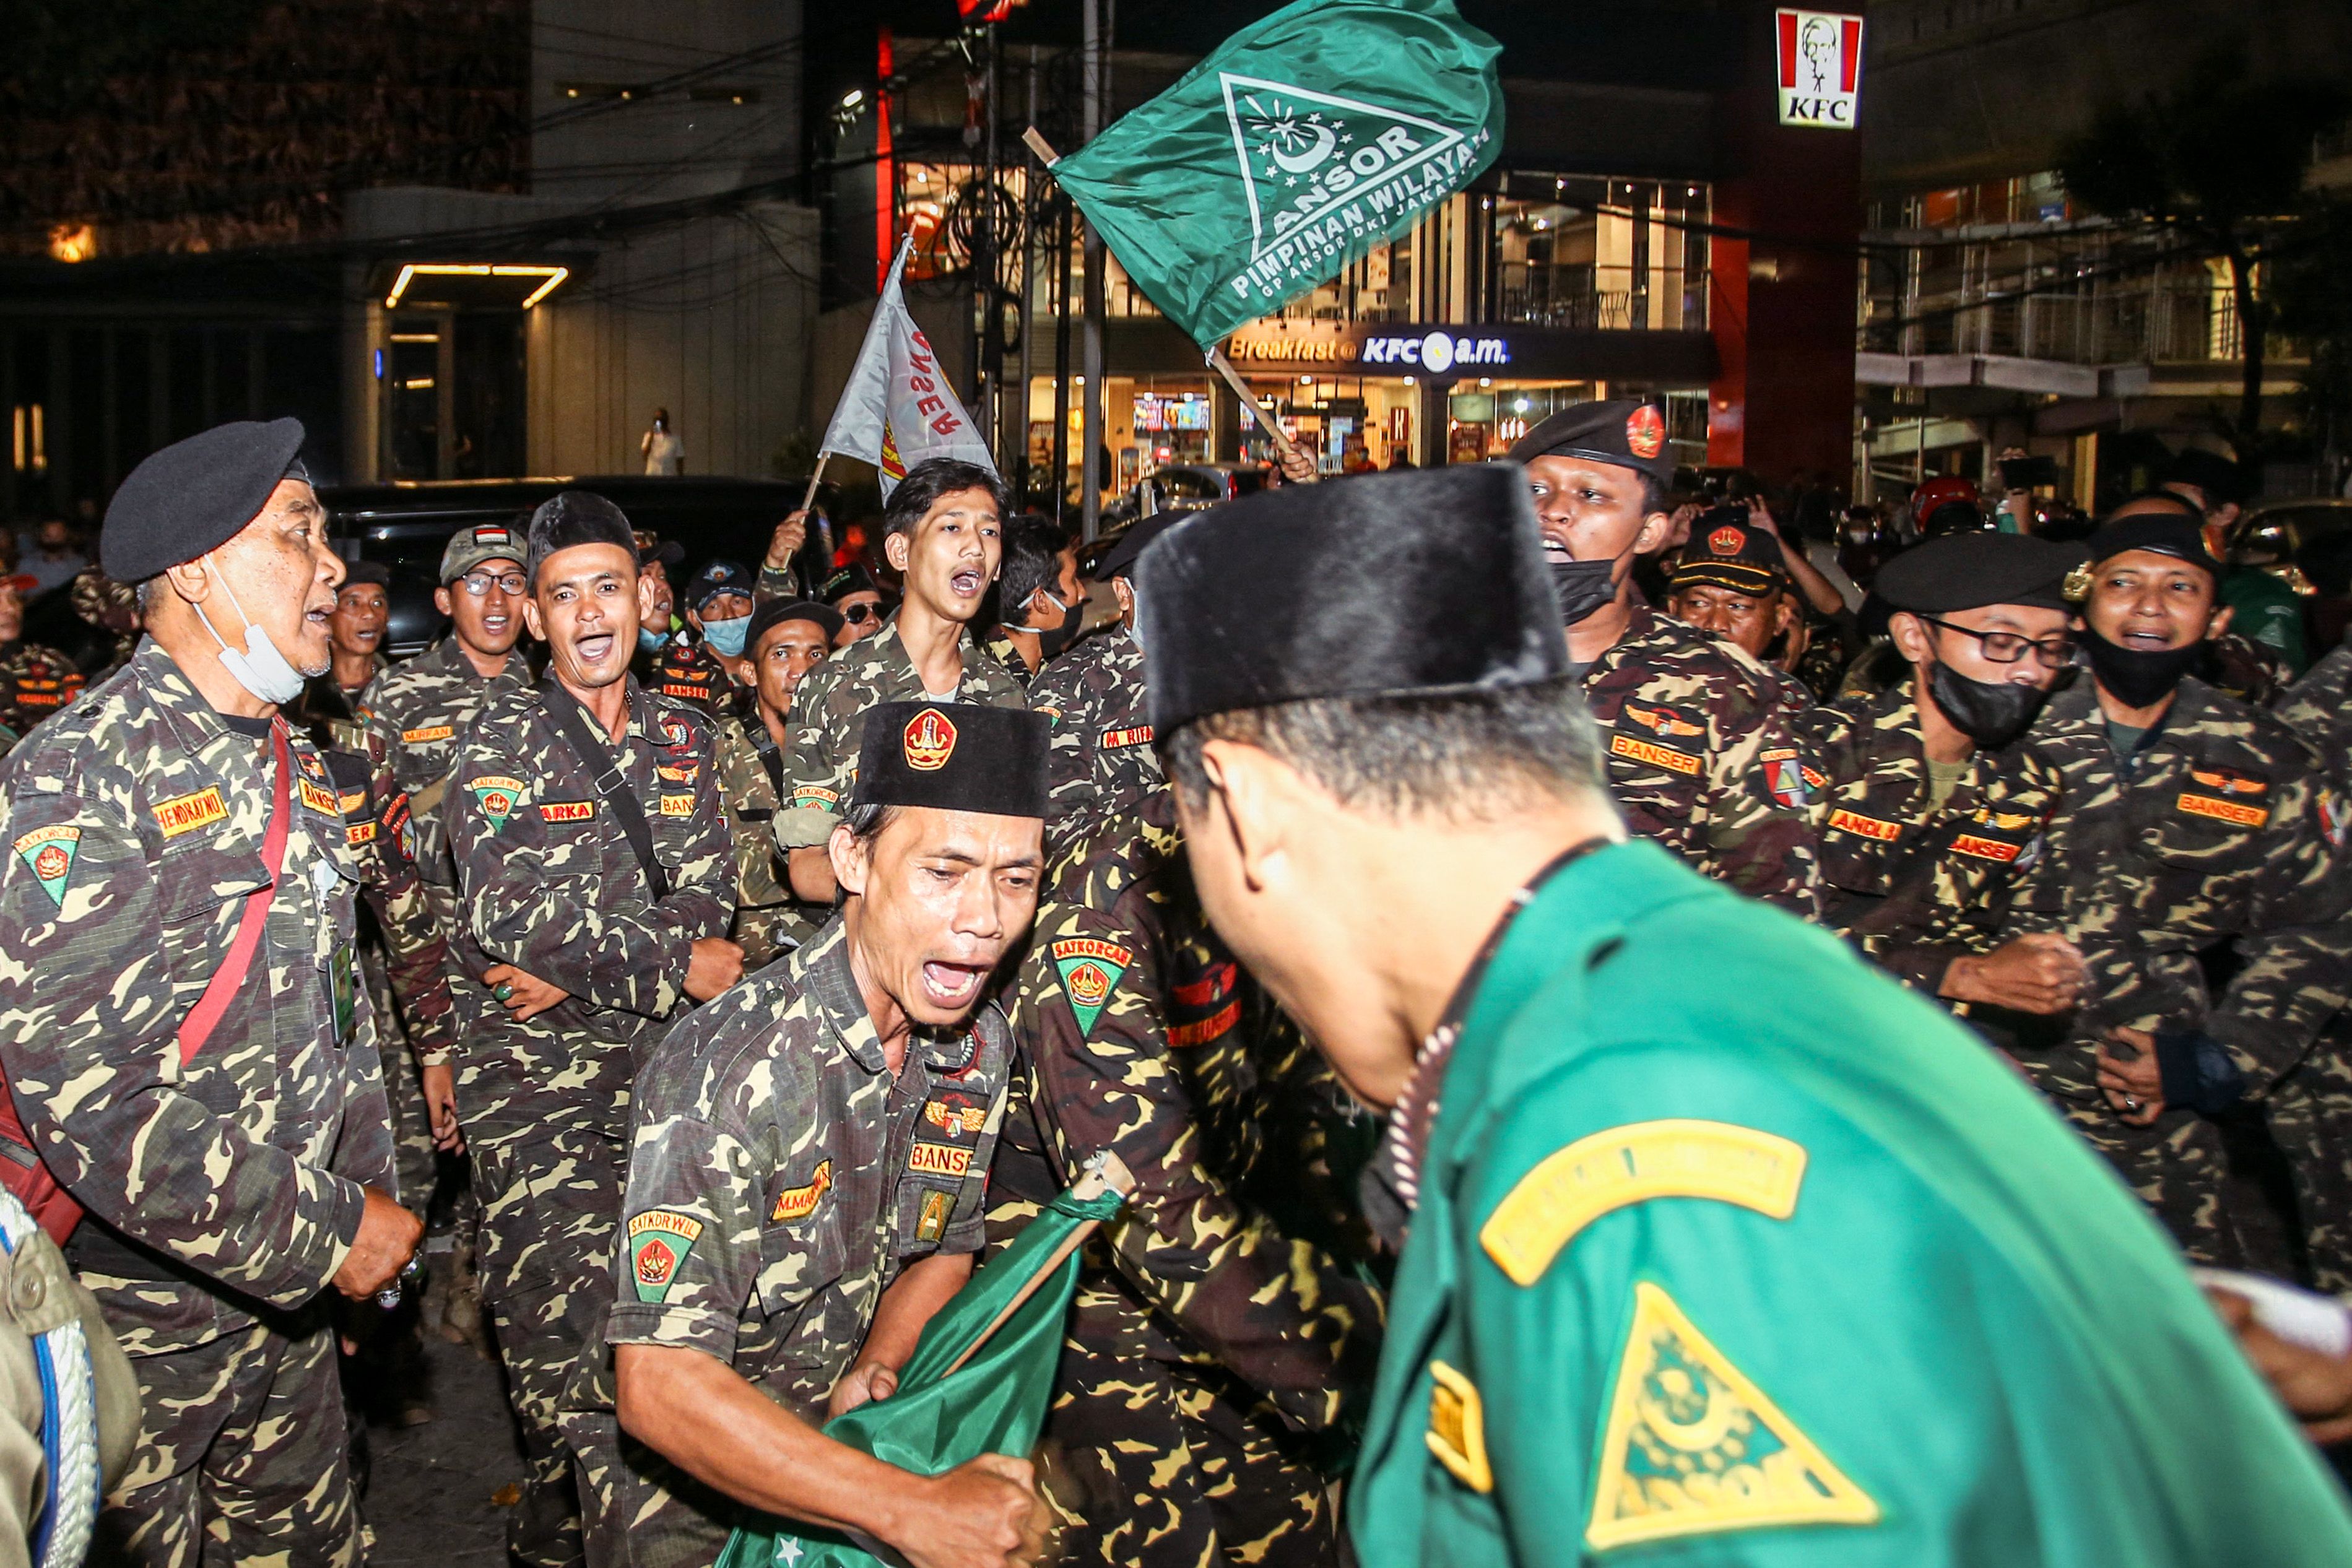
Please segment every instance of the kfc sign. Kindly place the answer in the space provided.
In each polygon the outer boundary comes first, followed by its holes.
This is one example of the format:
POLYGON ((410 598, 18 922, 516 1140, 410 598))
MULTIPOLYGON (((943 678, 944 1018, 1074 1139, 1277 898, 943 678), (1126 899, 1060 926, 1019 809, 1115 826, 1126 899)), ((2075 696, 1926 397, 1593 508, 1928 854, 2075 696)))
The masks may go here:
POLYGON ((1860 16, 1783 9, 1776 12, 1779 120, 1780 124, 1845 130, 1855 129, 1862 64, 1863 19, 1860 16))

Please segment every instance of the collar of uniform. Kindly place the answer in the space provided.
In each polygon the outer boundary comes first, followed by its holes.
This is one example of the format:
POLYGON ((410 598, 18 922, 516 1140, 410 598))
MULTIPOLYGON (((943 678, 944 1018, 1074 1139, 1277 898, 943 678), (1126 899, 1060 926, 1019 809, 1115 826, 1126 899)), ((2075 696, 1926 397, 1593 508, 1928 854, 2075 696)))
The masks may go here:
MULTIPOLYGON (((465 654, 453 630, 414 662, 420 666, 436 663, 439 668, 470 682, 483 680, 465 654)), ((530 681, 528 661, 520 640, 509 650, 502 668, 491 680, 511 677, 526 685, 530 681)))
POLYGON ((151 640, 144 642, 129 666, 181 745, 192 756, 198 756, 204 747, 225 738, 232 739, 238 756, 249 743, 230 729, 217 711, 205 700, 169 653, 151 640))
MULTIPOLYGON (((2070 687, 2054 695, 2046 705, 2034 730, 2079 734, 2095 739, 2101 748, 2106 746, 2104 711, 2098 703, 2096 681, 2085 668, 2070 687)), ((2140 747, 2142 755, 2167 743, 2205 716, 2215 705, 2213 689, 2194 676, 2182 676, 2174 699, 2147 735, 2140 747)))
MULTIPOLYGON (((797 950, 789 960, 800 986, 845 1049, 866 1071, 878 1075, 889 1071, 881 1043, 859 988, 850 959, 845 923, 836 915, 815 937, 797 950)), ((951 1070, 965 1066, 972 1056, 963 1031, 943 1036, 919 1029, 910 1033, 905 1064, 951 1070)), ((975 1032, 981 1025, 977 1015, 969 1028, 975 1032)))

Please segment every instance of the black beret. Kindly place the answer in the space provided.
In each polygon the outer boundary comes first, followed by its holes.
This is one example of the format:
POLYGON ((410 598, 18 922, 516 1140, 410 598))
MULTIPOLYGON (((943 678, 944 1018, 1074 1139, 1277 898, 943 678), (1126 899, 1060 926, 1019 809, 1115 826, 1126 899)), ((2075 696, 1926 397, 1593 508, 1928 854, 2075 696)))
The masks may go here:
POLYGON ((1045 815, 1047 747, 1051 724, 1045 715, 1023 709, 973 705, 891 702, 867 707, 851 804, 919 807, 1041 819, 1045 815))
POLYGON ((1513 464, 1482 464, 1286 486, 1188 517, 1143 551, 1135 574, 1152 726, 1162 738, 1201 715, 1322 697, 1419 693, 1436 695, 1537 684, 1568 673, 1567 645, 1524 471, 1513 464))
POLYGON ((1521 465, 1541 455, 1582 457, 1640 471, 1664 486, 1672 484, 1675 464, 1668 454, 1664 423, 1656 406, 1640 401, 1621 399, 1575 405, 1547 417, 1513 445, 1507 456, 1521 465))
POLYGON ((817 596, 831 605, 849 594, 863 591, 880 592, 879 587, 864 566, 853 563, 835 571, 826 578, 818 588, 817 596))
POLYGON ((684 595, 687 605, 698 612, 709 599, 732 592, 750 599, 753 595, 757 580, 750 569, 739 562, 714 559, 699 568, 690 580, 684 595))
POLYGON ((370 560, 355 560, 346 562, 346 573, 342 587, 371 585, 388 588, 391 579, 390 570, 383 562, 370 560))
POLYGON ((647 529, 634 529, 633 535, 640 568, 658 563, 667 569, 679 566, 685 559, 685 548, 677 540, 663 540, 656 532, 647 529))
POLYGON ((1895 610, 1934 614, 2000 604, 2014 604, 2062 610, 2070 608, 2062 590, 2069 573, 2084 562, 2082 547, 2013 534, 1966 531, 1928 539, 1894 557, 1880 568, 1873 582, 1874 592, 1895 610))
POLYGON ((541 567, 550 555, 563 549, 592 544, 613 544, 637 559, 637 547, 634 532, 620 507, 605 497, 584 491, 566 490, 541 504, 532 513, 527 535, 526 580, 535 587, 541 567))
POLYGON ((285 417, 267 422, 232 422, 198 434, 151 454, 135 467, 111 497, 102 526, 100 564, 107 576, 123 583, 139 583, 214 549, 238 533, 260 513, 278 481, 289 476, 308 478, 295 469, 306 433, 299 420, 285 417))
POLYGON ((2088 560, 2094 567, 2119 554, 2137 550, 2175 557, 2206 570, 2218 583, 2222 570, 2205 547, 2202 524, 2192 510, 2162 512, 2142 511, 2107 520, 2087 540, 2088 560))
POLYGON ((2189 447, 2178 455, 2165 471, 2165 482, 2192 485, 2203 493, 2208 506, 2228 503, 2243 503, 2248 491, 2244 469, 2240 464, 2206 448, 2189 447))
POLYGON ((1759 598, 1787 585, 1785 558, 1780 542, 1770 532, 1749 524, 1746 507, 1719 507, 1701 516, 1692 526, 1688 543, 1671 577, 1671 585, 1678 589, 1688 584, 1708 583, 1759 598))
POLYGON ((1131 575, 1136 561, 1146 548, 1187 515, 1180 512, 1161 512, 1134 522, 1092 568, 1090 575, 1094 581, 1107 582, 1120 575, 1131 575))
POLYGON ((756 651, 761 635, 777 625, 793 621, 806 621, 816 624, 824 631, 828 645, 837 637, 845 623, 843 616, 832 607, 814 601, 771 599, 760 604, 752 614, 746 636, 746 651, 756 651))

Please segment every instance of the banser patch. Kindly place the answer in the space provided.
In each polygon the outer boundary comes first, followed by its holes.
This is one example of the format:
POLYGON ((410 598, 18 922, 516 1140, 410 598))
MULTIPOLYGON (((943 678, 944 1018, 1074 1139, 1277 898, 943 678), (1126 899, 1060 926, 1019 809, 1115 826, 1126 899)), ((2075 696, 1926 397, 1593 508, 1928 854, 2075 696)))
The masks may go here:
POLYGON ((454 725, 442 724, 402 730, 400 739, 406 744, 422 744, 449 739, 454 736, 454 725))
POLYGON ((339 796, 332 790, 304 779, 299 781, 301 799, 306 807, 331 817, 341 816, 341 809, 339 796))
POLYGON ((1120 979, 1134 960, 1130 950, 1116 944, 1087 938, 1068 938, 1051 943, 1050 953, 1059 973, 1063 988, 1083 1035, 1089 1033, 1120 979))
POLYGON ((2022 846, 1963 831, 1955 838, 1952 847, 1958 852, 2006 863, 2015 861, 2021 852, 2022 846))
POLYGON ((816 1208, 832 1186, 832 1161, 828 1158, 820 1162, 807 1185, 781 1191, 770 1218, 771 1222, 795 1222, 807 1218, 816 1208))
POLYGON ((228 814, 218 787, 208 787, 203 790, 158 802, 152 809, 166 841, 226 821, 228 814))
POLYGON ((662 1302, 704 1228, 700 1220, 671 1210, 655 1209, 631 1216, 626 1224, 632 1274, 639 1301, 649 1303, 662 1302))
POLYGON ((1876 1502, 1834 1465, 1802 1430, 1695 1326, 1664 1289, 1646 1281, 1636 1282, 1633 1319, 1612 1397, 1585 1540, 1596 1551, 1643 1542, 1770 1526, 1876 1523, 1882 1513, 1876 1502))
POLYGON ((943 1238, 953 1207, 953 1195, 946 1191, 931 1190, 924 1194, 919 1218, 917 1239, 923 1242, 936 1242, 943 1238))
POLYGON ((659 796, 659 814, 666 817, 688 817, 692 815, 695 797, 691 794, 672 794, 665 793, 659 796))
POLYGON ((488 820, 494 831, 501 828, 520 799, 525 787, 520 780, 502 776, 482 776, 467 781, 466 788, 476 796, 478 808, 488 820))
POLYGON ((1696 1197, 1737 1204, 1780 1220, 1790 1217, 1796 1204, 1808 1157, 1802 1146, 1786 1138, 1732 1124, 1694 1119, 1665 1119, 1620 1126, 1579 1139, 1536 1165, 1497 1205, 1480 1229, 1480 1243, 1497 1267, 1517 1285, 1529 1287, 1544 1274, 1561 1248, 1588 1224, 1619 1208, 1661 1197, 1696 1197))
POLYGON ((346 843, 353 849, 373 841, 378 836, 379 825, 373 819, 364 819, 346 823, 346 843))
POLYGON ((13 847, 54 904, 61 908, 63 896, 76 860, 81 828, 69 824, 54 824, 31 831, 15 840, 13 847))
POLYGON ((908 1169, 916 1173, 961 1178, 968 1175, 972 1151, 968 1148, 919 1140, 912 1144, 908 1169))
POLYGON ((1685 753, 1617 733, 1611 737, 1610 749, 1612 754, 1651 766, 1695 777, 1701 771, 1702 764, 1699 758, 1685 753))
POLYGON ((593 818, 596 804, 591 800, 547 801, 541 804, 538 809, 543 820, 550 823, 563 823, 585 821, 593 818))
POLYGON ((2177 804, 2180 810, 2246 828, 2260 828, 2267 823, 2270 814, 2269 808, 2247 804, 2235 800, 2184 792, 2179 797, 2177 804))
POLYGON ((1902 830, 1898 823, 1869 817, 1843 809, 1837 809, 1831 813, 1828 823, 1829 829, 1847 832, 1875 841, 1891 842, 1900 837, 1902 830))
POLYGON ((1478 1493, 1492 1492, 1494 1482, 1483 1437, 1483 1404, 1476 1387, 1463 1373, 1434 1358, 1429 1363, 1433 1380, 1429 1425, 1424 1439, 1430 1450, 1456 1479, 1478 1493))

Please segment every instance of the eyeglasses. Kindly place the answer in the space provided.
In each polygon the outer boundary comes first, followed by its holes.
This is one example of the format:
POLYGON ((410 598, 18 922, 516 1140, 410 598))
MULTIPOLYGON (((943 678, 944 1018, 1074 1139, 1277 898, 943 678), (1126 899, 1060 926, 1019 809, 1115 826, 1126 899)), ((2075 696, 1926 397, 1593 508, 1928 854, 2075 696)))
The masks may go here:
POLYGON ((2072 636, 2063 635, 2036 639, 2004 632, 1982 632, 1921 614, 1918 619, 1927 624, 1978 639, 1983 656, 1990 662, 2004 664, 2016 664, 2032 649, 2045 667, 2063 668, 2073 663, 2075 644, 2072 636))
POLYGON ((877 603, 863 602, 842 607, 841 612, 845 622, 853 625, 861 624, 869 620, 878 619, 882 614, 881 607, 877 603))
POLYGON ((477 598, 486 597, 494 583, 504 594, 520 597, 526 591, 527 584, 524 577, 519 572, 509 572, 494 577, 488 573, 475 572, 466 574, 458 580, 468 595, 477 598))

